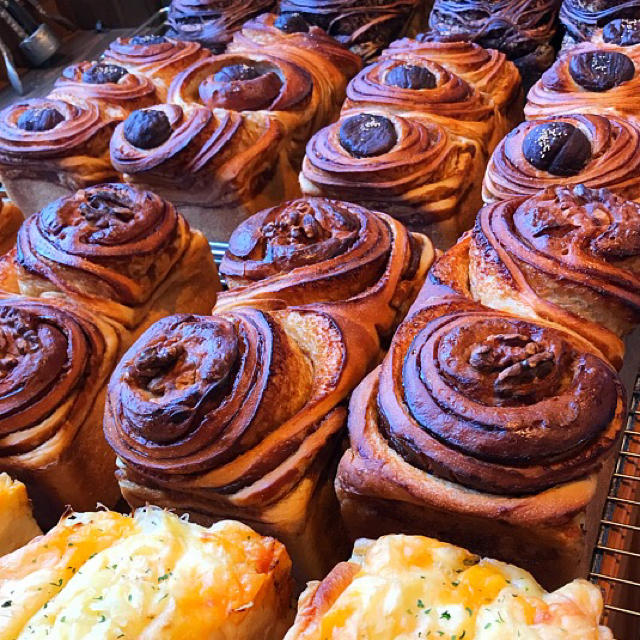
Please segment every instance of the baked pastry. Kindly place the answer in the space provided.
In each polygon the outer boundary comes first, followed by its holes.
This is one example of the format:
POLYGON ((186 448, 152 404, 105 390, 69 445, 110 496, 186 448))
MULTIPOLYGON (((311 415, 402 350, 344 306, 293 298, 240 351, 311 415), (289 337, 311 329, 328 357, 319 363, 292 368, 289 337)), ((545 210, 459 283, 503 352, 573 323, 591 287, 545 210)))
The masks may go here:
POLYGON ((504 53, 494 49, 486 49, 475 43, 468 41, 456 41, 440 37, 432 32, 418 34, 413 38, 403 38, 391 43, 381 56, 397 58, 402 55, 423 57, 444 67, 467 82, 481 92, 489 95, 501 113, 506 116, 508 125, 514 126, 522 120, 523 95, 521 77, 516 66, 508 60, 504 53))
POLYGON ((3 611, 0 621, 0 636, 7 638, 30 636, 34 638, 87 638, 93 636, 109 639, 120 637, 178 639, 189 635, 195 638, 225 638, 231 640, 280 640, 293 616, 289 601, 292 590, 289 559, 283 545, 276 540, 259 536, 248 527, 233 521, 222 522, 206 529, 159 509, 151 507, 137 511, 132 517, 109 511, 70 514, 46 535, 10 555, 0 559, 0 595, 3 611))
POLYGON ((299 580, 321 576, 340 554, 343 539, 336 499, 331 484, 333 461, 347 414, 342 402, 379 357, 379 342, 355 320, 312 306, 274 310, 245 307, 211 317, 183 315, 168 317, 153 325, 123 357, 111 379, 104 421, 105 436, 118 456, 118 479, 123 495, 132 508, 150 503, 190 514, 192 521, 206 524, 229 517, 245 521, 264 535, 273 535, 287 546, 299 580))
POLYGON ((16 249, 5 261, 0 278, 0 286, 3 290, 34 297, 48 296, 55 293, 74 299, 79 305, 118 322, 134 332, 140 332, 161 317, 178 312, 204 313, 210 310, 221 287, 207 240, 199 231, 193 230, 172 205, 152 193, 122 184, 106 184, 81 190, 72 196, 54 201, 28 219, 19 230, 16 249))
POLYGON ((158 101, 155 86, 148 77, 137 73, 130 72, 123 66, 101 62, 84 61, 70 66, 63 70, 62 75, 56 82, 48 98, 62 100, 83 105, 87 102, 95 102, 106 117, 120 120, 126 118, 131 111, 151 105, 158 101))
POLYGON ((18 481, 13 479, 5 473, 0 473, 0 556, 7 554, 26 544, 35 537, 42 533, 33 516, 31 506, 25 485, 18 481))
POLYGON ((636 98, 640 85, 640 74, 638 70, 640 58, 625 48, 612 45, 596 45, 589 43, 584 43, 569 50, 558 58, 554 64, 530 90, 525 107, 525 117, 530 120, 571 113, 587 113, 628 118, 636 121, 640 120, 640 107, 636 98))
POLYGON ((486 203, 491 203, 520 196, 531 196, 548 187, 560 184, 571 186, 581 183, 592 189, 606 188, 628 200, 640 200, 640 129, 638 124, 622 118, 587 114, 558 116, 524 122, 507 135, 496 148, 488 164, 483 186, 483 198, 486 203))
POLYGON ((117 127, 111 141, 111 159, 126 181, 152 190, 173 203, 192 225, 201 229, 209 239, 226 240, 238 224, 251 214, 284 198, 297 196, 299 188, 284 145, 284 130, 279 122, 264 112, 244 113, 220 109, 213 110, 197 105, 183 108, 177 105, 166 104, 135 112, 123 123, 117 127))
POLYGON ((220 54, 231 39, 234 32, 239 29, 245 21, 271 8, 275 0, 171 0, 168 17, 169 34, 181 40, 196 41, 215 52, 220 54))
POLYGON ((640 233, 640 205, 623 199, 604 189, 588 189, 583 184, 572 187, 550 188, 528 199, 519 198, 488 206, 480 211, 471 239, 469 275, 471 294, 485 305, 524 316, 541 318, 564 326, 582 335, 602 351, 615 366, 621 366, 624 350, 621 339, 640 322, 640 246, 637 239, 640 233))
POLYGON ((434 249, 429 239, 421 234, 411 233, 392 217, 383 213, 373 212, 353 204, 319 198, 307 198, 286 203, 258 213, 240 225, 231 237, 220 268, 230 289, 219 296, 216 309, 221 310, 243 305, 251 306, 267 299, 277 299, 293 305, 323 302, 340 309, 363 324, 370 323, 381 336, 390 337, 414 300, 434 259, 434 249))
POLYGON ((525 86, 529 86, 553 63, 555 52, 552 43, 556 30, 556 21, 559 4, 557 0, 435 0, 429 19, 429 27, 439 35, 461 40, 470 40, 490 49, 496 49, 504 52, 520 69, 525 86))
POLYGON ((279 0, 278 7, 281 15, 300 14, 308 23, 321 27, 337 40, 359 55, 365 60, 369 60, 399 35, 418 6, 417 0, 343 0, 279 0))
POLYGON ((20 210, 14 203, 7 199, 0 199, 0 255, 4 254, 12 248, 15 244, 17 233, 20 226, 24 220, 23 214, 20 210))
POLYGON ((636 0, 563 0, 559 14, 560 19, 566 30, 565 45, 574 44, 590 40, 598 30, 613 21, 640 19, 640 1, 636 0))
POLYGON ((335 484, 343 517, 351 538, 389 533, 426 533, 483 554, 490 551, 506 562, 516 561, 550 589, 587 572, 609 481, 610 463, 627 412, 623 386, 615 371, 586 340, 548 323, 508 315, 454 294, 425 300, 398 329, 383 364, 363 381, 352 396, 349 417, 350 446, 340 463, 335 484))
POLYGON ((130 37, 120 37, 113 41, 100 59, 104 64, 122 66, 133 73, 146 76, 154 83, 159 101, 165 101, 169 86, 174 76, 198 60, 208 55, 209 52, 198 43, 175 39, 162 35, 139 35, 130 37))
POLYGON ((484 157, 475 141, 462 137, 427 119, 401 116, 379 110, 347 116, 315 134, 308 143, 300 177, 301 191, 307 196, 321 196, 355 202, 369 208, 386 212, 399 220, 412 231, 426 233, 437 247, 452 246, 462 231, 471 227, 481 203, 481 184, 484 171, 484 157))
POLYGON ((342 111, 342 115, 384 108, 385 112, 408 116, 423 116, 445 127, 453 133, 477 141, 482 151, 488 155, 510 127, 505 116, 501 113, 488 95, 480 92, 464 80, 439 64, 417 55, 388 55, 364 68, 347 86, 347 96, 342 111))
POLYGON ((638 18, 630 19, 621 18, 612 20, 606 24, 603 28, 595 30, 589 39, 592 42, 596 44, 609 44, 627 48, 636 55, 639 49, 636 45, 640 44, 640 15, 638 18))
POLYGON ((0 299, 0 326, 2 338, 2 364, 0 394, 0 470, 9 473, 26 484, 33 502, 36 519, 44 527, 52 525, 68 505, 80 509, 94 508, 97 502, 113 507, 119 498, 118 486, 113 475, 114 455, 102 437, 101 426, 107 380, 116 363, 126 336, 122 328, 66 301, 54 298, 43 300, 16 297, 0 299))
POLYGON ((70 194, 83 187, 117 179, 117 173, 112 167, 109 157, 109 141, 117 120, 101 111, 95 103, 87 103, 80 106, 61 100, 53 100, 45 98, 18 102, 0 111, 0 179, 11 200, 27 215, 39 210, 53 199, 70 194))
POLYGON ((296 621, 284 640, 385 640, 389 638, 466 638, 483 639, 528 637, 547 640, 561 636, 573 640, 613 640, 611 630, 598 624, 603 614, 603 599, 598 587, 582 579, 574 581, 551 593, 545 592, 529 573, 511 565, 474 555, 463 549, 428 538, 417 536, 389 535, 374 541, 364 539, 357 541, 350 561, 338 564, 322 582, 311 582, 300 598, 296 621))

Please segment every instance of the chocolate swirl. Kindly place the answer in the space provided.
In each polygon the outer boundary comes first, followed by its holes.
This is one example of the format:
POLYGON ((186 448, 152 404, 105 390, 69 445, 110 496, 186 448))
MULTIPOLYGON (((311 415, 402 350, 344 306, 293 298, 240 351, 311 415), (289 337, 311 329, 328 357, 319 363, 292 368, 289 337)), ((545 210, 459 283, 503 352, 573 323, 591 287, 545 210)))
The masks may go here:
POLYGON ((637 72, 637 56, 628 57, 626 48, 612 45, 597 46, 590 43, 585 43, 571 49, 559 58, 554 64, 530 90, 525 108, 525 116, 530 120, 571 113, 589 113, 605 115, 616 115, 636 120, 640 113, 636 97, 640 83, 640 77, 637 72))
POLYGON ((589 41, 596 30, 617 19, 629 19, 640 18, 640 0, 563 0, 559 15, 561 21, 567 30, 568 35, 576 42, 589 41))
POLYGON ((505 284, 500 303, 515 308, 508 300, 517 300, 526 313, 566 326, 592 342, 617 366, 621 363, 621 345, 618 337, 629 331, 640 318, 640 205, 623 199, 603 189, 595 190, 578 186, 550 188, 529 199, 515 199, 486 207, 479 213, 470 249, 470 282, 474 297, 494 306, 491 290, 497 280, 505 284))
POLYGON ((40 446, 55 440, 51 445, 53 455, 59 456, 59 448, 69 444, 87 412, 92 407, 92 400, 107 374, 107 369, 114 364, 113 345, 108 345, 100 328, 89 316, 61 303, 37 301, 25 298, 8 298, 0 301, 0 452, 3 468, 21 467, 20 454, 34 455, 40 446))
POLYGON ((106 438, 124 464, 124 476, 148 487, 160 487, 159 501, 170 500, 172 495, 196 486, 201 509, 215 511, 216 501, 258 507, 282 498, 304 477, 344 424, 345 410, 338 406, 372 361, 371 344, 356 345, 346 338, 349 331, 326 314, 310 309, 268 312, 245 308, 212 317, 179 315, 166 318, 153 325, 123 357, 109 384, 105 429, 106 438))
MULTIPOLYGON (((625 412, 624 391, 614 370, 586 347, 584 342, 559 329, 495 312, 462 298, 432 299, 400 327, 380 370, 375 407, 375 426, 391 448, 415 468, 479 491, 508 495, 531 494, 584 476, 597 469, 614 444, 625 412)), ((352 446, 360 448, 361 428, 350 424, 352 446)))
POLYGON ((411 38, 403 38, 393 42, 383 54, 383 57, 399 58, 403 56, 423 57, 442 66, 461 78, 480 92, 490 95, 500 110, 506 110, 521 97, 521 82, 520 75, 514 64, 508 61, 505 54, 494 49, 486 49, 479 45, 468 41, 453 41, 439 38, 431 33, 423 33, 411 38))
POLYGON ((310 195, 319 195, 353 201, 377 210, 387 211, 416 231, 424 230, 428 225, 455 215, 467 193, 467 178, 474 170, 475 147, 470 141, 458 138, 436 123, 390 115, 386 119, 394 126, 397 142, 387 152, 377 156, 355 157, 342 145, 340 132, 347 117, 319 131, 309 140, 300 176, 303 193, 310 195))
POLYGON ((244 22, 252 17, 270 9, 274 0, 172 0, 168 16, 169 34, 182 40, 199 42, 216 53, 222 52, 226 44, 231 40, 233 33, 241 27, 244 22))
POLYGON ((291 305, 324 302, 343 307, 354 317, 375 320, 376 327, 383 334, 387 334, 395 328, 402 312, 406 312, 422 283, 433 257, 433 249, 427 238, 410 233, 390 216, 373 212, 353 204, 319 198, 308 198, 293 201, 260 212, 241 224, 232 235, 220 268, 230 289, 218 297, 217 309, 253 303, 263 299, 277 298, 291 305))
MULTIPOLYGON (((0 162, 13 165, 22 165, 34 161, 63 156, 75 151, 99 137, 106 137, 106 143, 115 123, 113 118, 100 112, 96 104, 89 102, 79 106, 63 100, 37 98, 16 103, 0 111, 0 162), (54 116, 39 125, 27 124, 40 119, 43 111, 50 111, 54 116)), ((101 147, 98 142, 95 147, 101 147)))
POLYGON ((606 188, 629 200, 640 199, 640 130, 636 124, 620 118, 595 115, 568 115, 525 122, 520 125, 504 138, 495 150, 488 165, 483 187, 483 199, 489 203, 520 196, 534 195, 541 190, 561 182, 566 185, 576 185, 581 183, 593 189, 606 188), (572 129, 573 138, 581 136, 578 142, 564 141, 562 148, 555 149, 556 132, 568 126, 572 129), (538 154, 545 163, 532 163, 526 147, 534 141, 538 149, 538 154))
POLYGON ((125 184, 105 184, 79 191, 72 196, 54 201, 38 213, 28 218, 20 230, 17 242, 17 263, 24 270, 47 280, 58 290, 76 295, 104 298, 128 305, 140 305, 147 301, 155 289, 165 278, 186 249, 189 229, 187 224, 171 205, 150 192, 140 191, 125 184))
POLYGON ((487 149, 496 133, 497 120, 495 105, 487 96, 477 91, 461 78, 438 64, 417 56, 397 56, 386 56, 379 61, 364 68, 351 82, 347 88, 347 96, 342 113, 373 108, 383 108, 401 115, 416 114, 424 115, 456 132, 478 140, 487 149), (414 67, 425 70, 434 80, 420 88, 404 88, 393 79, 393 74, 409 67, 414 67))
POLYGON ((417 4, 414 0, 369 0, 365 2, 361 0, 280 0, 279 5, 280 13, 300 13, 308 23, 319 26, 327 31, 330 35, 366 60, 370 59, 396 37, 405 26, 411 12, 416 8, 417 4))

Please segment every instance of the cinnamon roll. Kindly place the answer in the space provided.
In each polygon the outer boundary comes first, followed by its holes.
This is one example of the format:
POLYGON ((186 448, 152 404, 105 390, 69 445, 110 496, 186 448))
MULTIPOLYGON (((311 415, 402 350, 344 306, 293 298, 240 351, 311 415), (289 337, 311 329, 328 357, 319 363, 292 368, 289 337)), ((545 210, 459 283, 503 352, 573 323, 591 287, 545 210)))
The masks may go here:
POLYGON ((118 486, 113 474, 114 458, 100 431, 107 380, 116 363, 121 349, 122 329, 90 312, 58 299, 40 300, 25 298, 3 298, 0 302, 0 470, 5 471, 27 484, 37 520, 44 527, 52 525, 69 504, 76 509, 95 508, 97 502, 113 507, 118 499, 118 486))
POLYGON ((220 268, 230 290, 219 295, 216 307, 218 311, 243 305, 250 305, 265 299, 279 299, 290 305, 324 302, 333 308, 339 308, 364 324, 371 324, 370 330, 384 337, 390 336, 406 313, 422 285, 434 257, 433 247, 428 237, 407 231, 405 227, 388 215, 370 211, 354 204, 318 198, 307 198, 286 203, 258 213, 240 225, 231 236, 220 268))
POLYGON ((220 283, 207 240, 199 231, 193 230, 173 206, 156 195, 124 184, 105 184, 79 191, 71 196, 54 201, 27 219, 19 231, 15 253, 10 255, 10 265, 4 265, 0 282, 3 289, 34 297, 49 296, 53 293, 62 294, 100 315, 113 319, 132 331, 141 332, 158 318, 177 312, 205 313, 214 305, 220 283))
POLYGON ((506 136, 493 153, 486 171, 483 187, 484 202, 491 203, 520 196, 531 196, 548 187, 561 183, 567 186, 582 184, 594 189, 606 188, 628 200, 640 200, 640 128, 633 122, 621 118, 596 115, 565 115, 524 122, 506 136))
POLYGON ((484 304, 499 309, 560 324, 582 335, 604 353, 615 366, 621 366, 624 349, 620 339, 640 323, 640 206, 602 189, 590 189, 581 184, 573 187, 550 188, 528 199, 518 198, 488 206, 480 211, 471 239, 469 276, 472 295, 484 304))
POLYGON ((159 100, 163 102, 166 98, 169 86, 174 76, 198 60, 208 55, 208 51, 196 42, 178 40, 162 35, 140 35, 131 37, 120 37, 113 41, 103 55, 101 60, 105 64, 119 66, 125 68, 132 73, 145 75, 154 83, 159 100))
POLYGON ((280 14, 284 16, 300 15, 310 24, 316 25, 326 30, 330 35, 366 60, 371 59, 399 35, 419 4, 414 0, 280 0, 278 6, 280 14))
POLYGON ((484 162, 475 142, 455 134, 438 124, 424 119, 403 117, 384 112, 372 112, 347 116, 320 131, 309 141, 300 176, 301 191, 308 196, 322 196, 352 201, 372 209, 386 212, 401 221, 412 231, 428 233, 437 247, 449 246, 455 242, 461 231, 470 227, 481 202, 480 193, 484 162))
POLYGON ((263 113, 248 114, 222 109, 211 110, 197 105, 184 109, 177 105, 165 104, 134 112, 116 128, 111 143, 111 158, 114 166, 123 173, 125 180, 152 190, 173 203, 188 220, 212 239, 226 240, 237 225, 248 216, 282 198, 296 193, 296 179, 284 146, 284 132, 278 121, 263 113))
POLYGON ((420 115, 447 128, 454 133, 477 141, 484 153, 490 153, 498 142, 508 130, 507 118, 501 113, 488 95, 480 92, 464 80, 444 67, 421 56, 420 55, 388 55, 364 68, 349 84, 342 114, 360 112, 374 108, 383 109, 388 112, 411 116, 420 115))
POLYGON ((116 122, 113 117, 101 112, 95 102, 78 105, 65 101, 44 98, 18 102, 0 111, 0 179, 11 200, 27 215, 40 209, 54 198, 69 194, 86 186, 116 179, 118 174, 112 167, 109 156, 109 141, 116 122))
POLYGON ((468 41, 456 41, 440 37, 430 32, 418 34, 413 38, 403 38, 394 42, 382 53, 382 57, 419 56, 438 64, 461 78, 479 91, 489 95, 501 113, 506 116, 509 124, 513 127, 522 120, 522 103, 523 97, 521 77, 516 66, 509 61, 504 53, 494 49, 486 49, 475 43, 468 41))
POLYGON ((554 587, 586 572, 591 558, 591 549, 603 503, 595 497, 598 482, 609 485, 601 470, 611 457, 625 418, 626 406, 623 387, 616 373, 586 341, 551 324, 505 315, 457 295, 429 299, 401 325, 381 366, 364 380, 351 397, 349 420, 350 447, 340 462, 335 485, 350 536, 427 532, 441 540, 469 547, 472 552, 483 554, 489 550, 503 561, 517 561, 547 587, 554 587))
POLYGON ((614 21, 620 22, 640 19, 640 1, 636 0, 564 0, 560 8, 559 17, 566 30, 565 44, 569 45, 591 40, 597 31, 614 21))
POLYGON ((455 39, 473 41, 487 48, 501 50, 517 65, 522 75, 525 86, 529 86, 553 63, 555 52, 552 43, 556 30, 556 22, 558 7, 558 0, 435 0, 429 19, 429 26, 438 35, 455 39))
POLYGON ((59 99, 74 103, 95 102, 108 117, 118 120, 124 119, 133 110, 152 105, 158 101, 154 84, 146 76, 130 72, 123 66, 101 62, 91 62, 85 61, 67 67, 56 82, 53 91, 48 95, 52 99, 59 99))
POLYGON ((640 118, 640 107, 636 98, 640 85, 640 57, 625 48, 612 45, 597 46, 588 42, 571 49, 561 56, 532 88, 528 95, 525 107, 525 116, 530 120, 571 113, 587 113, 628 118, 637 122, 640 118))
POLYGON ((312 306, 274 310, 244 307, 214 316, 179 315, 166 318, 153 325, 124 356, 111 378, 104 422, 105 435, 119 458, 117 475, 124 497, 131 506, 151 503, 189 513, 191 520, 203 524, 226 518, 240 519, 265 535, 272 535, 286 544, 299 578, 323 575, 341 549, 337 503, 329 480, 331 464, 347 416, 343 401, 378 357, 379 344, 358 323, 312 306))
POLYGON ((181 40, 198 42, 216 53, 221 53, 232 37, 233 33, 239 29, 245 21, 273 7, 273 0, 172 0, 169 8, 168 21, 169 29, 168 34, 181 40))

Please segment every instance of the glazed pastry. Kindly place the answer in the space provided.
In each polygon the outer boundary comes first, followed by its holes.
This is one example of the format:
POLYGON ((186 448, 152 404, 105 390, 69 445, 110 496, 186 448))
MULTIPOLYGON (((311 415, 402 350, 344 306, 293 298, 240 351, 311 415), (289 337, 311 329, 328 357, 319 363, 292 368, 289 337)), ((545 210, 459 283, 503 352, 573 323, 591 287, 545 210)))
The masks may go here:
POLYGON ((33 516, 31 506, 25 485, 18 481, 13 479, 5 473, 0 473, 0 557, 15 550, 29 542, 35 537, 42 533, 33 516))
POLYGON ((596 115, 565 115, 524 122, 505 137, 495 150, 488 165, 483 184, 483 200, 489 203, 520 196, 531 196, 548 187, 560 184, 568 186, 582 184, 594 189, 606 188, 629 200, 640 200, 640 129, 637 124, 621 118, 596 115))
POLYGON ((0 199, 0 256, 9 251, 15 244, 17 232, 24 220, 23 214, 18 207, 9 200, 5 199, 0 199))
POLYGON ((0 319, 2 362, 0 393, 0 469, 27 484, 37 520, 43 527, 52 526, 68 505, 80 509, 94 508, 98 502, 113 507, 119 498, 118 486, 113 474, 115 457, 102 437, 101 428, 107 380, 116 363, 126 336, 122 328, 85 310, 57 298, 42 300, 18 297, 0 299, 0 319))
POLYGON ((522 75, 525 86, 530 86, 553 62, 556 53, 551 43, 555 35, 558 6, 558 0, 435 0, 432 12, 429 17, 429 26, 438 35, 460 40, 471 40, 487 48, 503 51, 518 67, 522 75))
POLYGON ((603 614, 603 599, 598 587, 582 579, 571 582, 548 594, 527 571, 492 559, 478 557, 461 548, 420 536, 389 535, 374 541, 363 539, 356 542, 350 562, 339 563, 322 582, 311 582, 300 598, 296 621, 284 640, 386 640, 390 638, 418 639, 433 637, 486 639, 528 637, 540 640, 551 640, 561 636, 570 640, 613 640, 611 630, 598 624, 603 614))
POLYGON ((398 36, 406 25, 412 13, 418 6, 417 0, 398 0, 394 2, 389 0, 280 0, 278 4, 281 15, 300 15, 310 24, 316 25, 326 30, 330 35, 367 61, 372 58, 398 36))
POLYGON ((312 306, 275 310, 245 307, 210 317, 181 315, 164 318, 149 329, 125 355, 111 378, 104 423, 105 435, 118 457, 118 478, 123 495, 132 508, 150 503, 189 514, 192 521, 206 524, 229 517, 244 521, 265 535, 272 535, 284 543, 291 555, 299 580, 322 576, 343 550, 338 509, 331 481, 338 439, 346 422, 345 398, 379 357, 379 343, 355 320, 312 306))
POLYGON ((550 188, 529 199, 514 199, 485 207, 480 212, 471 238, 469 274, 472 296, 487 306, 560 324, 582 335, 602 351, 615 366, 621 366, 624 349, 621 341, 640 321, 640 205, 623 199, 604 189, 589 189, 582 185, 550 188))
POLYGON ((640 118, 640 107, 636 97, 640 89, 639 57, 626 48, 607 45, 598 46, 590 43, 585 43, 571 49, 561 56, 532 88, 528 95, 525 107, 525 116, 530 120, 571 113, 589 113, 601 115, 624 117, 638 122, 640 118))
POLYGON ((434 257, 433 245, 426 236, 409 232, 398 222, 386 214, 373 212, 353 204, 319 198, 309 198, 294 201, 260 212, 243 223, 232 234, 220 268, 230 290, 220 295, 216 307, 218 311, 274 298, 295 305, 324 302, 337 307, 363 323, 371 322, 382 337, 389 337, 407 312, 421 287, 434 257))
POLYGON ((403 38, 394 42, 382 53, 382 57, 419 56, 438 64, 461 78, 479 91, 489 95, 502 115, 506 116, 509 125, 514 126, 522 120, 522 106, 523 96, 521 78, 518 70, 512 62, 508 61, 505 54, 495 49, 486 49, 477 44, 467 41, 454 41, 442 38, 432 33, 423 33, 411 38, 403 38))
POLYGON ((197 41, 215 53, 221 53, 224 49, 226 44, 231 41, 233 33, 239 29, 245 21, 273 7, 273 0, 172 0, 168 15, 169 35, 185 41, 197 41))
POLYGON ((640 17, 632 19, 615 19, 610 21, 601 29, 594 31, 589 40, 597 45, 608 44, 626 48, 636 56, 639 49, 636 45, 640 44, 640 17))
POLYGON ((607 490, 613 453, 627 414, 623 386, 615 371, 586 340, 553 325, 491 310, 463 297, 454 294, 420 301, 395 335, 389 351, 381 366, 366 378, 352 396, 349 417, 350 446, 339 464, 336 488, 345 522, 352 538, 389 533, 430 534, 481 554, 490 551, 506 562, 517 562, 550 589, 587 572, 607 490))
POLYGON ((173 203, 192 225, 201 229, 209 239, 226 240, 241 221, 257 211, 297 192, 296 175, 290 165, 284 145, 284 131, 278 121, 261 112, 251 114, 219 109, 214 111, 200 106, 182 107, 166 104, 135 112, 123 123, 117 127, 111 141, 111 160, 127 181, 152 190, 173 203))
POLYGON ((559 17, 567 32, 565 40, 568 45, 590 40, 600 27, 601 29, 613 21, 636 19, 640 19, 640 0, 563 0, 560 10, 559 17))
POLYGON ((408 116, 422 116, 445 127, 453 133, 477 141, 484 154, 490 153, 509 128, 506 116, 501 113, 488 95, 480 92, 467 82, 444 67, 421 56, 415 55, 388 55, 364 68, 347 86, 347 98, 343 106, 342 115, 382 108, 387 112, 408 116))
POLYGON ((154 194, 123 184, 107 184, 81 190, 72 196, 54 201, 28 219, 19 230, 16 251, 8 257, 13 274, 5 264, 0 279, 0 287, 5 291, 36 297, 59 293, 75 300, 79 305, 118 322, 134 332, 141 332, 157 319, 176 312, 207 313, 215 302, 220 283, 207 240, 199 231, 193 230, 172 205, 154 194))
POLYGON ((0 112, 0 179, 11 200, 27 215, 39 210, 56 197, 68 195, 83 187, 116 179, 117 175, 109 160, 109 141, 117 120, 101 112, 96 103, 87 103, 81 106, 61 100, 45 99, 29 100, 13 104, 0 112))
POLYGON ((220 522, 208 530, 155 507, 139 510, 131 517, 108 511, 69 514, 46 535, 10 555, 0 559, 0 595, 3 611, 0 621, 0 636, 4 638, 61 638, 77 640, 94 636, 106 639, 126 638, 176 640, 189 636, 196 638, 224 638, 230 640, 280 640, 292 618, 290 603, 292 588, 290 573, 291 562, 282 544, 272 538, 261 537, 248 527, 233 521, 220 522))
POLYGON ((123 67, 133 73, 147 76, 154 83, 159 101, 166 100, 168 89, 173 77, 201 58, 207 56, 209 52, 196 42, 178 40, 161 35, 139 35, 131 37, 120 37, 113 41, 102 57, 102 63, 123 67))
POLYGON ((158 101, 154 84, 146 76, 130 72, 123 66, 101 62, 91 62, 85 61, 67 67, 55 84, 53 91, 49 94, 49 98, 62 100, 83 105, 87 102, 95 102, 107 118, 122 120, 133 110, 152 105, 158 101))
POLYGON ((411 231, 427 233, 437 247, 452 246, 462 231, 471 227, 481 201, 481 185, 485 162, 476 142, 462 137, 437 124, 424 119, 407 118, 380 111, 347 116, 320 131, 309 140, 299 182, 304 195, 323 196, 351 201, 372 209, 387 212, 407 226, 411 231))

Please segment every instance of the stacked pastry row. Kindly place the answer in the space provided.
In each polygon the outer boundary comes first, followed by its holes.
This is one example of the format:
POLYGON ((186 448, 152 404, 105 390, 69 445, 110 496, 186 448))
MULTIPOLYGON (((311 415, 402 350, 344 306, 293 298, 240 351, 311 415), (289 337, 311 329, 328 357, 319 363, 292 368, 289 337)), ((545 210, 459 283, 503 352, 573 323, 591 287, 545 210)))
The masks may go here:
POLYGON ((153 194, 122 184, 107 184, 81 190, 74 195, 54 201, 22 223, 15 248, 0 260, 0 468, 28 485, 39 522, 46 526, 56 522, 68 504, 77 509, 94 509, 97 502, 114 507, 120 495, 114 476, 115 458, 101 434, 107 382, 122 354, 145 328, 163 316, 179 312, 208 313, 221 286, 205 236, 191 228, 172 205, 153 194))
POLYGON ((121 180, 151 189, 170 201, 210 238, 227 239, 233 228, 248 215, 298 193, 297 172, 308 137, 320 127, 336 118, 348 79, 360 68, 360 59, 316 27, 310 27, 302 19, 291 21, 266 13, 243 27, 223 55, 212 55, 198 44, 160 36, 139 36, 115 40, 99 62, 83 62, 67 68, 48 97, 15 104, 0 113, 0 177, 13 200, 27 215, 40 209, 52 199, 95 183, 121 180))
POLYGON ((517 69, 503 54, 468 42, 445 42, 426 36, 396 41, 384 51, 378 60, 361 70, 349 84, 340 119, 317 133, 308 142, 300 176, 302 194, 348 200, 393 215, 412 230, 428 233, 438 247, 451 246, 463 231, 470 227, 481 202, 480 187, 488 156, 501 138, 520 119, 521 83, 517 69))

